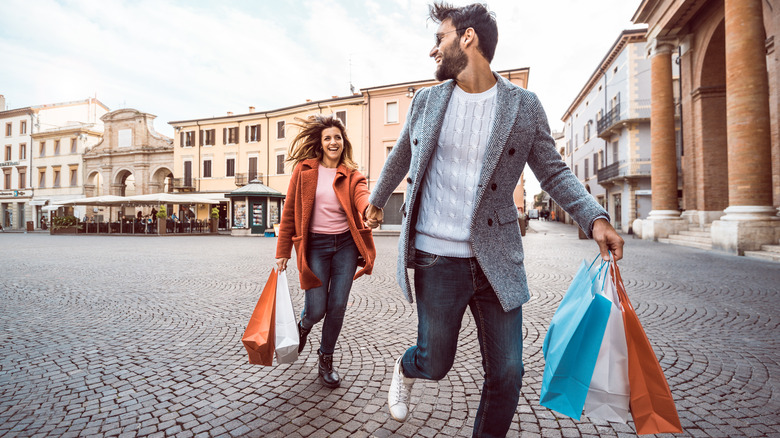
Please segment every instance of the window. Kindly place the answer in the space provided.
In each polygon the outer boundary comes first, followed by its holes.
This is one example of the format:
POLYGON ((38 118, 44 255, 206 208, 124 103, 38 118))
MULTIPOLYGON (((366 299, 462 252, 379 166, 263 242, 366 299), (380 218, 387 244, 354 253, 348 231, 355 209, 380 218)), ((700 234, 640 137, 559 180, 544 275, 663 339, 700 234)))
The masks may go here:
POLYGON ((39 173, 39 180, 38 187, 41 188, 45 188, 46 175, 46 171, 44 170, 40 170, 39 173))
POLYGON ((216 144, 215 135, 215 129, 209 129, 207 130, 201 130, 201 145, 212 146, 216 144))
POLYGON ((235 175, 235 158, 227 158, 226 161, 226 177, 234 177, 235 175))
POLYGON ((399 123, 398 110, 398 102, 386 102, 386 124, 394 124, 399 123))
POLYGON ((4 172, 4 189, 8 190, 11 189, 11 173, 10 169, 4 172))
POLYGON ((277 124, 277 139, 284 139, 285 137, 285 121, 278 121, 277 124))
POLYGON ((228 128, 228 144, 237 144, 239 141, 238 127, 231 127, 233 128, 228 128))
POLYGON ((284 160, 285 158, 283 154, 281 155, 277 155, 276 160, 277 158, 277 166, 276 173, 279 174, 284 174, 285 171, 284 166, 284 160))
POLYGON ((77 154, 77 138, 72 138, 71 141, 71 148, 70 152, 75 154, 76 152, 77 154))
POLYGON ((574 167, 574 171, 575 177, 579 178, 578 167, 578 165, 575 165, 574 167))
POLYGON ((335 117, 341 120, 345 127, 346 127, 347 123, 347 118, 346 120, 347 114, 347 112, 345 111, 338 111, 335 113, 335 117))
POLYGON ((77 176, 78 174, 77 170, 79 170, 75 167, 71 167, 70 170, 70 176, 69 183, 71 187, 76 187, 78 184, 77 176))
POLYGON ((583 130, 583 140, 584 142, 588 142, 590 138, 590 132, 591 122, 590 120, 584 125, 583 130))
POLYGON ((60 140, 55 140, 54 145, 54 155, 59 155, 60 153, 60 140))
MULTIPOLYGON (((26 134, 26 129, 27 125, 26 121, 20 121, 20 126, 19 133, 22 135, 26 134)), ((1 108, 0 110, 2 110, 1 108)))
POLYGON ((122 129, 118 131, 118 147, 132 147, 132 129, 122 129))
POLYGON ((589 177, 589 165, 588 161, 590 161, 586 158, 585 160, 584 158, 584 179, 586 179, 586 181, 589 177))
POLYGON ((248 164, 248 181, 252 181, 256 179, 257 179, 258 173, 258 158, 256 157, 249 157, 248 164))
POLYGON ((10 123, 6 123, 6 125, 5 136, 10 137, 12 134, 12 123, 8 122, 10 123))
POLYGON ((599 155, 600 154, 596 153, 594 154, 593 155, 593 174, 596 175, 598 171, 599 161, 598 159, 599 155))
POLYGON ((22 170, 19 170, 19 189, 25 189, 26 187, 26 172, 22 170))
POLYGON ((192 187, 192 162, 190 161, 184 161, 184 184, 182 184, 186 187, 192 187))
POLYGON ((612 162, 614 163, 618 162, 619 158, 619 144, 617 141, 612 143, 612 156, 613 154, 612 162))
POLYGON ((21 143, 19 146, 19 160, 25 160, 26 158, 26 143, 21 143))
POLYGON ((203 177, 206 178, 211 178, 212 176, 212 161, 211 159, 207 159, 203 161, 203 177))
POLYGON ((254 125, 249 125, 245 127, 245 142, 257 142, 261 140, 261 133, 260 124, 254 125))
POLYGON ((574 146, 575 150, 577 150, 579 145, 578 142, 578 134, 575 134, 574 139, 574 146))
POLYGON ((195 142, 195 132, 193 131, 185 131, 187 132, 182 132, 180 135, 180 142, 183 148, 184 147, 193 147, 195 142))
POLYGON ((11 161, 11 155, 12 149, 11 145, 6 145, 5 150, 5 161, 11 161))
POLYGON ((45 141, 41 141, 40 144, 39 156, 41 157, 45 156, 46 148, 46 143, 45 141))
POLYGON ((53 183, 53 187, 60 187, 60 171, 59 169, 55 169, 54 171, 53 169, 53 179, 54 179, 53 183))

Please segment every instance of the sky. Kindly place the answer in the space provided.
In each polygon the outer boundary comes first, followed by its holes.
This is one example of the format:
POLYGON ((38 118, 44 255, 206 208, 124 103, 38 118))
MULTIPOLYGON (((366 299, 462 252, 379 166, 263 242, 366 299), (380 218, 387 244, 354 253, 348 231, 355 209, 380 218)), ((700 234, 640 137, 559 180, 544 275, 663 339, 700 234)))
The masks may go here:
MULTIPOLYGON (((249 105, 264 111, 350 94, 350 84, 356 89, 434 78, 435 64, 429 56, 437 26, 427 18, 427 0, 194 0, 190 1, 156 0, 1 0, 0 5, 0 93, 6 97, 6 109, 98 97, 111 110, 131 108, 156 115, 155 130, 170 137, 174 134, 169 122, 248 112, 249 105)), ((499 39, 492 67, 495 71, 529 67, 528 89, 538 94, 554 130, 563 130, 562 116, 623 30, 637 27, 630 20, 642 0, 487 0, 498 21, 499 39)), ((526 171, 528 198, 539 192, 538 182, 526 171)), ((452 1, 457 6, 470 1, 452 1)))

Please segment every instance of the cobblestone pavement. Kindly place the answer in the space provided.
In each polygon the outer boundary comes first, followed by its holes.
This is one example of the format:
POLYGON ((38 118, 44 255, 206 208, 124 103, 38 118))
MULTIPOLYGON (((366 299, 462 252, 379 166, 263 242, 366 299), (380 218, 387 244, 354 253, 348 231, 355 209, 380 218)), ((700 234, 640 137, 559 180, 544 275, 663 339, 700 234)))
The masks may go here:
MULTIPOLYGON (((473 319, 466 312, 456 364, 444 380, 415 385, 413 414, 405 424, 391 420, 386 408, 387 385, 394 359, 415 341, 416 309, 401 298, 393 277, 397 237, 377 236, 379 255, 374 275, 356 281, 334 361, 344 380, 342 387, 330 391, 317 380, 316 353, 321 324, 316 325, 302 355, 295 364, 267 367, 249 365, 240 338, 273 264, 275 238, 237 238, 226 236, 59 236, 8 233, 0 235, 0 436, 96 436, 433 437, 470 436, 482 381, 480 358, 473 319)), ((780 328, 780 268, 774 263, 638 240, 626 236, 626 258, 620 263, 627 289, 669 380, 687 436, 780 436, 780 328)), ((510 436, 633 436, 633 424, 573 421, 538 405, 543 363, 541 347, 550 319, 582 259, 596 256, 595 242, 578 240, 575 227, 534 220, 524 242, 532 300, 524 306, 526 378, 510 436)), ((293 269, 288 275, 297 311, 304 301, 293 269)))

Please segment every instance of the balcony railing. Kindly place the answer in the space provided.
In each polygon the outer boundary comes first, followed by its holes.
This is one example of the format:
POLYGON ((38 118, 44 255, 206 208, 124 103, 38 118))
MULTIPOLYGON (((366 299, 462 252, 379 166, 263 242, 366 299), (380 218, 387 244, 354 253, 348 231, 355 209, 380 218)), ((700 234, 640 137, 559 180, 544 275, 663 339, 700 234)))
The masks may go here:
POLYGON ((194 189, 193 180, 192 178, 172 178, 173 186, 174 189, 194 189))
POLYGON ((638 159, 627 162, 624 160, 619 161, 606 166, 599 169, 597 179, 599 183, 605 182, 617 178, 627 178, 649 176, 651 175, 651 165, 649 159, 638 159))
POLYGON ((243 186, 247 184, 248 182, 247 174, 245 173, 236 173, 234 177, 235 179, 235 185, 238 186, 243 186))
POLYGON ((621 106, 619 102, 603 117, 597 121, 597 131, 599 135, 608 128, 612 126, 620 120, 620 110, 621 106))

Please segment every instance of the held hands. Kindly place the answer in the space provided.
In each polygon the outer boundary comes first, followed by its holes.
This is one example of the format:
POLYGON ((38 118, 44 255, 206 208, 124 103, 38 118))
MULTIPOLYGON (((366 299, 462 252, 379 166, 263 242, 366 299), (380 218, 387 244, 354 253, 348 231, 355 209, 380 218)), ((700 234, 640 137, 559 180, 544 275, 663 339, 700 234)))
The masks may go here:
POLYGON ((282 272, 286 270, 287 263, 289 259, 290 258, 277 258, 276 261, 277 266, 279 272, 282 272))
POLYGON ((624 239, 620 237, 616 231, 606 219, 600 218, 593 223, 592 232, 593 239, 597 242, 603 260, 608 261, 609 259, 609 251, 611 251, 615 261, 621 260, 623 253, 624 239))
POLYGON ((364 216, 366 220, 365 222, 367 226, 373 229, 378 227, 383 221, 383 209, 375 206, 370 203, 365 212, 364 216))

